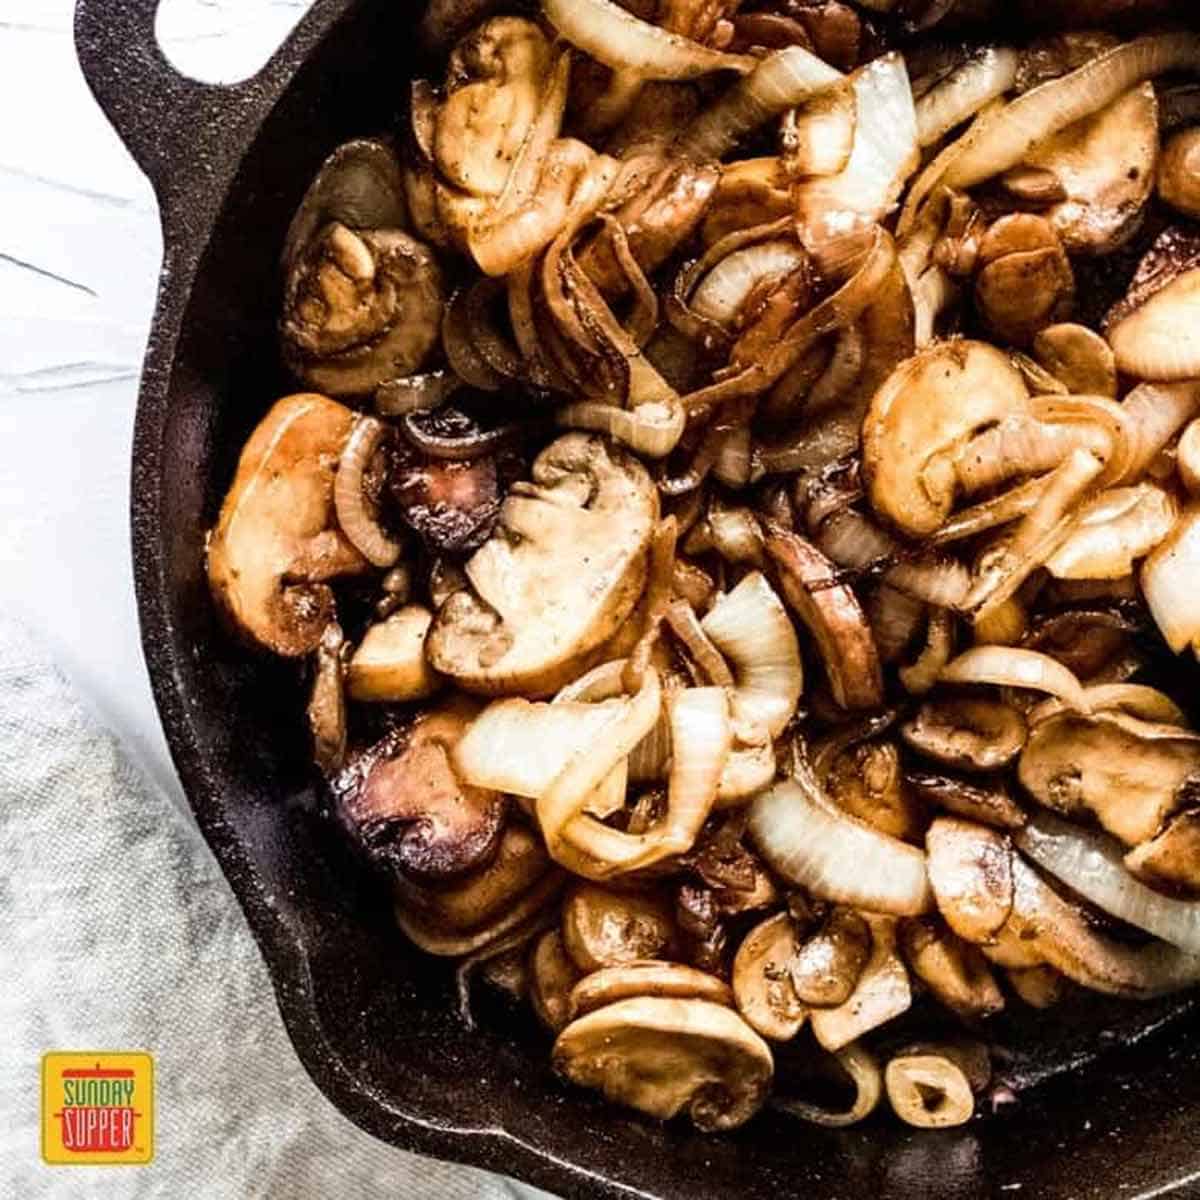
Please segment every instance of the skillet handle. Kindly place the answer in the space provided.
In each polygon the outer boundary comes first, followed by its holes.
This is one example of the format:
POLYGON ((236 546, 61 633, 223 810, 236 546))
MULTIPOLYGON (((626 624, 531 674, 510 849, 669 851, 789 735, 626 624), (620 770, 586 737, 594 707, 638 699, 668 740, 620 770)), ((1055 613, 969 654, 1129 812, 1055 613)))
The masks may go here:
POLYGON ((202 84, 179 73, 164 56, 155 34, 155 16, 160 0, 77 0, 74 26, 76 50, 86 81, 103 111, 167 208, 196 174, 204 170, 204 144, 225 125, 231 108, 236 108, 244 88, 202 84))

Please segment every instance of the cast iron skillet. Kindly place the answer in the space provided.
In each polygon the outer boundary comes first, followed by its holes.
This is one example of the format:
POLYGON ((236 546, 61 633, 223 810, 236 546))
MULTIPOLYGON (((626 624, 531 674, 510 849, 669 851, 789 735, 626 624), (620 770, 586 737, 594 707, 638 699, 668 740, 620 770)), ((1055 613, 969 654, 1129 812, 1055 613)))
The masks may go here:
POLYGON ((133 457, 133 551, 144 646, 163 725, 197 820, 235 890, 271 971, 280 1007, 300 1058, 325 1095, 360 1126, 397 1146, 502 1171, 570 1196, 748 1199, 797 1195, 816 1200, 873 1195, 903 1200, 1026 1196, 1041 1200, 1200 1195, 1200 1042, 1182 1003, 1111 1009, 1103 1003, 1033 1040, 1008 1071, 1017 1082, 1042 1080, 1011 1116, 940 1134, 906 1132, 883 1117, 847 1134, 809 1129, 767 1114, 736 1135, 714 1138, 645 1121, 557 1083, 548 1068, 547 1039, 529 1023, 493 1020, 469 1034, 456 1021, 449 972, 410 948, 392 927, 383 897, 325 824, 308 767, 301 708, 289 668, 249 658, 217 629, 202 576, 202 543, 245 437, 272 400, 294 387, 276 364, 277 255, 290 214, 321 160, 341 139, 395 122, 415 59, 415 7, 398 0, 320 0, 258 77, 230 88, 201 85, 171 70, 152 32, 157 0, 78 0, 77 49, 90 87, 158 193, 164 232, 164 265, 142 380, 133 457))

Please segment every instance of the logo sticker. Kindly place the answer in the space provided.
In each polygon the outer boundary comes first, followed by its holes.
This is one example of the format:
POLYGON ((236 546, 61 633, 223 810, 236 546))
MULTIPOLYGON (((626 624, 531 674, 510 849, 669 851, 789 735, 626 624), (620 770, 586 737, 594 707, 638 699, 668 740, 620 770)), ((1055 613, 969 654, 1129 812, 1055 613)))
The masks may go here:
POLYGON ((49 1052, 42 1059, 42 1158, 50 1165, 135 1165, 149 1163, 153 1157, 153 1060, 150 1054, 134 1052, 49 1052))

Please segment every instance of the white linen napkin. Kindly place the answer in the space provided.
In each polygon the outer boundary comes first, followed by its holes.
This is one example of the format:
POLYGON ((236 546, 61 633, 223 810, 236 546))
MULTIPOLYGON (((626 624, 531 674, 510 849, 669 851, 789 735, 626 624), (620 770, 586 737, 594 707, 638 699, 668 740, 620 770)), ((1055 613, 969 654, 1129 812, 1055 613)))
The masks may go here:
POLYGON ((0 617, 0 1113, 0 1195, 15 1197, 201 1200, 370 1200, 510 1200, 544 1195, 501 1178, 399 1152, 359 1130, 324 1098, 304 1072, 285 1034, 263 963, 226 882, 197 831, 139 772, 30 635, 9 620, 0 617), (38 1072, 45 1051, 149 1050, 156 1064, 156 1158, 146 1167, 51 1167, 40 1162, 38 1072))

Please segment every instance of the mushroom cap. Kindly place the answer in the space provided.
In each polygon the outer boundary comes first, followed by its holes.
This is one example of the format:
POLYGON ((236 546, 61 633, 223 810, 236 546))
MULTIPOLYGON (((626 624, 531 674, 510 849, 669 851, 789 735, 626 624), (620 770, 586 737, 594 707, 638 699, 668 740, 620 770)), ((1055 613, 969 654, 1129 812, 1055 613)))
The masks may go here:
POLYGON ((994 698, 979 696, 954 696, 925 701, 912 718, 901 725, 900 732, 906 743, 916 751, 944 765, 971 771, 990 771, 1002 768, 1019 754, 1026 741, 1027 731, 1025 719, 1018 710, 994 698))
POLYGON ((592 884, 581 884, 574 889, 563 903, 563 937, 568 953, 581 969, 589 972, 608 966, 617 966, 640 960, 658 958, 674 942, 675 928, 670 905, 660 895, 638 892, 623 892, 592 884))
POLYGON ((734 996, 728 984, 716 976, 688 965, 660 960, 640 960, 616 966, 602 968, 579 979, 570 993, 569 1012, 572 1019, 621 1000, 643 996, 702 999, 730 1007, 734 1005, 734 996))
POLYGON ((1036 360, 1067 388, 1068 393, 1079 395, 1102 395, 1115 399, 1119 390, 1115 359, 1110 346, 1098 333, 1084 325, 1065 322, 1046 327, 1038 332, 1034 339, 1033 347, 1036 360))
POLYGON ((576 675, 588 654, 610 637, 630 615, 645 584, 647 546, 659 511, 654 487, 642 464, 597 436, 573 433, 556 440, 539 455, 532 466, 532 483, 514 485, 502 506, 496 531, 465 565, 472 589, 452 594, 440 608, 426 643, 432 665, 468 690, 488 694, 545 695, 576 675))
POLYGON ((422 605, 406 605, 369 628, 352 656, 347 669, 347 690, 352 699, 363 701, 405 702, 425 698, 437 690, 442 680, 428 664, 424 649, 425 638, 433 615, 422 605))
POLYGON ((901 363, 874 395, 863 429, 863 467, 873 508, 905 533, 920 537, 935 533, 951 513, 955 496, 954 456, 973 433, 1008 416, 1028 411, 1028 393, 1021 375, 1002 352, 984 343, 964 339, 935 343, 901 363))
POLYGON ((1158 173, 1158 192, 1162 200, 1181 213, 1192 218, 1200 218, 1200 128, 1190 127, 1177 132, 1167 143, 1160 158, 1158 173))
POLYGON ((334 612, 333 595, 325 581, 339 575, 366 570, 368 563, 336 527, 333 502, 333 481, 338 459, 355 417, 349 409, 321 395, 306 392, 280 399, 260 422, 242 450, 235 477, 207 546, 208 579, 214 598, 235 629, 258 646, 283 656, 302 656, 314 650, 334 612))
POLYGON ((705 1131, 728 1130, 745 1123, 763 1104, 774 1070, 769 1046, 731 1008, 700 999, 641 997, 613 1003, 577 1019, 559 1035, 553 1050, 554 1069, 576 1084, 599 1089, 609 1100, 627 1105, 656 1118, 669 1119, 686 1109, 697 1127, 705 1131))
POLYGON ((1007 838, 996 831, 955 818, 938 818, 932 823, 926 838, 930 882, 940 912, 953 931, 970 942, 988 942, 999 932, 1009 918, 1013 904, 1012 848, 1007 838))
POLYGON ((1125 866, 1134 874, 1152 886, 1174 888, 1185 888, 1193 892, 1200 891, 1200 811, 1190 808, 1169 819, 1162 831, 1127 854, 1124 859, 1125 866))
POLYGON ((582 973, 567 953, 559 928, 546 931, 536 943, 530 957, 530 1000, 536 1014, 546 1027, 556 1033, 568 1024, 573 1014, 572 990, 582 973))
POLYGON ((975 294, 976 305, 985 323, 1000 339, 1018 345, 1027 344, 1039 329, 1062 319, 1068 314, 1074 299, 1074 276, 1062 245, 1052 225, 1044 217, 1022 213, 999 218, 980 239, 975 294))
POLYGON ((1018 778, 1027 791, 1042 804, 1071 818, 1089 811, 1108 830, 1131 847, 1155 835, 1167 817, 1183 804, 1182 786, 1200 771, 1200 735, 1181 727, 1147 722, 1118 711, 1099 712, 1089 716, 1069 710, 1058 712, 1034 724, 1018 766, 1018 778))
POLYGON ((734 959, 732 979, 737 1008, 753 1029, 765 1038, 781 1042, 791 1040, 801 1029, 808 1015, 808 1008, 798 997, 793 986, 789 969, 799 947, 795 923, 789 913, 782 912, 768 918, 755 927, 743 940, 734 959))
POLYGON ((845 1003, 854 991, 866 967, 872 951, 872 935, 866 920, 854 909, 838 906, 830 914, 823 927, 803 942, 791 962, 789 971, 793 988, 802 1001, 815 1007, 835 1007, 845 1003))

